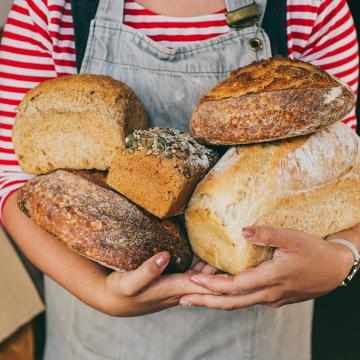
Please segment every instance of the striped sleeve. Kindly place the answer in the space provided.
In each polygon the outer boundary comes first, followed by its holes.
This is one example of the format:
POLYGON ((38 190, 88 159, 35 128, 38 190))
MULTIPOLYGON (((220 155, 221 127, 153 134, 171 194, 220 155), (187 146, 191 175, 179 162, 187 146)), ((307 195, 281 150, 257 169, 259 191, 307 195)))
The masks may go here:
MULTIPOLYGON (((349 85, 354 90, 356 97, 358 93, 359 65, 358 44, 355 26, 348 6, 346 0, 321 0, 313 1, 310 6, 310 1, 300 0, 290 0, 288 3, 287 16, 289 56, 298 59, 306 61, 320 67, 349 85)), ((357 123, 355 112, 355 103, 354 110, 342 121, 355 130, 357 123)))
POLYGON ((8 196, 19 188, 32 177, 22 172, 17 161, 12 141, 12 129, 16 112, 16 108, 24 96, 26 92, 34 87, 39 83, 57 76, 52 57, 52 42, 47 29, 48 10, 44 0, 15 0, 12 7, 4 29, 0 52, 0 202, 1 212, 8 196))

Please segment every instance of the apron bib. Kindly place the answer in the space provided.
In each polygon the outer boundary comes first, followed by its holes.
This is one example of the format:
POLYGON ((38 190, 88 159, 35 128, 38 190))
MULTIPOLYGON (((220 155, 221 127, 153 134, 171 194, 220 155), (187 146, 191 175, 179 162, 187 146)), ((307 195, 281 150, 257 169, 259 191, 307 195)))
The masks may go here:
MULTIPOLYGON (((50 279, 46 277, 47 321, 47 341, 45 355, 45 360, 103 360, 107 359, 126 360, 223 360, 310 360, 310 346, 312 311, 312 302, 292 305, 276 310, 262 306, 231 312, 216 311, 202 308, 185 308, 177 307, 154 314, 133 318, 114 318, 103 314, 82 303, 50 279)), ((239 30, 232 29, 228 34, 205 41, 191 43, 187 46, 174 49, 165 48, 133 28, 123 24, 124 0, 100 0, 96 17, 91 25, 87 47, 81 70, 82 73, 109 75, 124 82, 135 91, 150 115, 152 126, 169 127, 187 130, 191 115, 201 96, 220 81, 225 79, 231 71, 257 60, 270 57, 271 51, 269 38, 265 31, 254 26, 239 30), (248 42, 257 34, 263 43, 263 48, 256 52, 250 50, 248 42)), ((231 11, 255 3, 251 0, 227 0, 227 10, 231 11)), ((266 0, 257 0, 261 13, 265 12, 266 0)))

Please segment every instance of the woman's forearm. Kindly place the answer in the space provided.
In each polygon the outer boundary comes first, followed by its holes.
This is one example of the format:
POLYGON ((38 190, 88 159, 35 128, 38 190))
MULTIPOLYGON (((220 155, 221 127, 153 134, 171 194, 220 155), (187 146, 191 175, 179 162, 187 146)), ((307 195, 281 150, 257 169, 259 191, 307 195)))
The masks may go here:
POLYGON ((101 310, 103 302, 102 298, 104 282, 107 274, 104 268, 89 260, 80 256, 69 249, 60 241, 35 224, 21 212, 17 204, 17 192, 10 196, 5 205, 3 212, 3 218, 4 224, 11 236, 31 262, 38 268, 57 282, 77 297, 89 305, 101 310))

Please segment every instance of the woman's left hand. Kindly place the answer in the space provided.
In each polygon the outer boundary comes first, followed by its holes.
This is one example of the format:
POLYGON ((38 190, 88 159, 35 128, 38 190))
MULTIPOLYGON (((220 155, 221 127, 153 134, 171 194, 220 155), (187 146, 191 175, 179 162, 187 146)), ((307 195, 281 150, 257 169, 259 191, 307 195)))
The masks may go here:
POLYGON ((255 245, 276 247, 273 259, 263 263, 255 268, 251 268, 236 276, 196 274, 190 278, 197 284, 214 291, 219 295, 199 295, 195 294, 184 296, 179 303, 184 306, 202 306, 214 309, 233 310, 252 306, 258 304, 268 305, 275 308, 288 304, 312 299, 331 291, 341 284, 349 273, 353 263, 353 254, 345 246, 328 242, 320 238, 299 231, 267 227, 251 227, 243 229, 243 234, 247 240, 255 245))

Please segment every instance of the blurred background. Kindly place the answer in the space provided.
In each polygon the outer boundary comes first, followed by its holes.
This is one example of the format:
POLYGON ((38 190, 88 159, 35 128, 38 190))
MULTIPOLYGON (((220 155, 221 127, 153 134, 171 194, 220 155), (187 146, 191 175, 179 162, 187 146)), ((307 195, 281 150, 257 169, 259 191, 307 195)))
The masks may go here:
POLYGON ((9 11, 12 1, 13 0, 1 0, 0 11, 0 22, 1 26, 3 25, 6 19, 8 11, 9 11))

